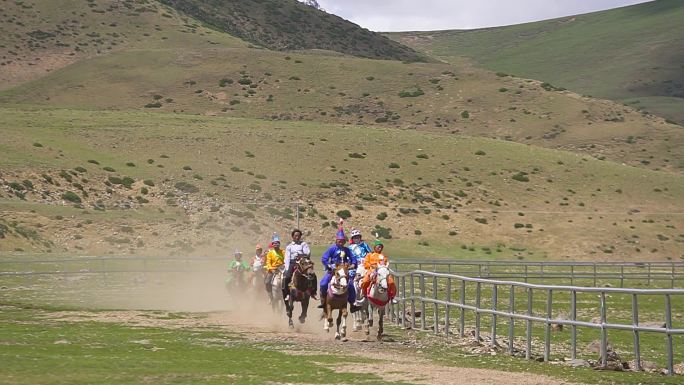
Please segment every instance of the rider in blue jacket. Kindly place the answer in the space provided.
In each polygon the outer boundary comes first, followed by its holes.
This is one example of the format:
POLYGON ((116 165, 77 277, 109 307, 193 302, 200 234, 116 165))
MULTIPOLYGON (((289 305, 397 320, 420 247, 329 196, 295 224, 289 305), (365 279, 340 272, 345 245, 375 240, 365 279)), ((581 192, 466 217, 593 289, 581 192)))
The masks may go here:
MULTIPOLYGON (((336 264, 345 263, 349 263, 351 269, 356 269, 357 261, 349 249, 345 246, 347 239, 341 226, 336 235, 336 242, 325 251, 321 259, 322 264, 326 270, 326 273, 320 282, 320 295, 321 303, 318 308, 324 308, 327 295, 328 286, 332 278, 333 271, 336 264)), ((353 275, 349 280, 350 283, 348 291, 348 301, 352 306, 352 311, 359 310, 353 305, 356 297, 352 282, 353 275)))

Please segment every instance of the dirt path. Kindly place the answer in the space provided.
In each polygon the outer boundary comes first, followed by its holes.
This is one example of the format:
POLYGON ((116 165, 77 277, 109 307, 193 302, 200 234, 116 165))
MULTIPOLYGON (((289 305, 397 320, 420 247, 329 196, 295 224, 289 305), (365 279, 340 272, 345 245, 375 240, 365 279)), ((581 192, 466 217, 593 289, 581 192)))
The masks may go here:
MULTIPOLYGON (((319 311, 312 307, 306 324, 289 329, 286 320, 283 316, 274 317, 269 309, 252 305, 241 311, 227 311, 200 313, 191 313, 179 318, 166 312, 134 311, 82 312, 66 312, 50 313, 48 317, 52 320, 113 322, 129 325, 174 328, 217 328, 239 334, 244 338, 256 343, 283 344, 293 348, 283 351, 288 354, 299 355, 313 354, 320 355, 352 355, 363 359, 367 363, 359 364, 330 366, 336 371, 343 373, 375 373, 387 381, 404 381, 420 384, 442 385, 459 383, 496 384, 568 384, 568 382, 536 374, 456 367, 439 364, 424 356, 421 345, 410 341, 398 341, 402 331, 397 329, 389 329, 381 342, 376 341, 372 331, 369 339, 363 332, 350 332, 344 341, 334 341, 334 332, 326 333, 318 319, 319 311)), ((348 319, 348 330, 351 330, 351 315, 348 319)), ((299 310, 295 309, 295 315, 299 315, 299 310)))

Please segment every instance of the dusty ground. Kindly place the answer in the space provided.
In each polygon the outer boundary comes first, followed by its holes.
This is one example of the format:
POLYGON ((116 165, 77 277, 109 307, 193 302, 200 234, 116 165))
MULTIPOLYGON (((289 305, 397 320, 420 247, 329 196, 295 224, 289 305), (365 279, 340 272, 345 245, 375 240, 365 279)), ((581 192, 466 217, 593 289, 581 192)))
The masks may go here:
MULTIPOLYGON (((290 346, 288 354, 329 354, 354 355, 367 361, 363 364, 333 366, 336 371, 355 373, 377 373, 386 381, 402 380, 422 384, 454 384, 457 378, 459 383, 498 384, 568 384, 567 382, 539 375, 527 373, 519 373, 448 366, 436 363, 424 356, 420 345, 405 341, 401 342, 395 333, 403 333, 395 328, 387 331, 382 342, 375 341, 373 329, 369 338, 362 332, 351 332, 351 316, 348 323, 349 329, 348 337, 342 341, 335 341, 333 331, 329 334, 322 329, 322 321, 318 321, 319 311, 312 307, 305 325, 297 325, 295 329, 288 329, 285 317, 281 315, 276 316, 260 302, 247 300, 240 311, 215 311, 204 313, 192 313, 180 318, 176 318, 163 311, 112 311, 92 313, 86 312, 59 312, 48 315, 52 319, 70 321, 87 321, 110 322, 139 326, 178 328, 217 328, 239 334, 244 338, 259 343, 277 344, 282 343, 290 346), (296 348, 292 348, 292 342, 296 342, 296 348)), ((295 316, 299 316, 299 309, 295 307, 295 316)))

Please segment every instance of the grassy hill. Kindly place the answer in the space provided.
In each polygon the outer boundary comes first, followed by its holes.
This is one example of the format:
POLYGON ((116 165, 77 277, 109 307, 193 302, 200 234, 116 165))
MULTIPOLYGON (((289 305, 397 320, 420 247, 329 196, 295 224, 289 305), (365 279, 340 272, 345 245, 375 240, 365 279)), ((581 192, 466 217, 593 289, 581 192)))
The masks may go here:
POLYGON ((295 224, 293 201, 301 201, 301 227, 307 231, 307 238, 317 245, 326 244, 334 234, 333 225, 338 215, 350 215, 347 225, 360 227, 369 239, 372 231, 390 239, 389 255, 479 258, 676 259, 684 255, 683 223, 681 198, 684 194, 684 177, 579 156, 573 153, 496 140, 397 129, 381 130, 358 126, 326 125, 316 122, 269 122, 261 120, 143 112, 56 110, 18 110, 5 108, 0 115, 0 134, 3 138, 0 180, 0 204, 3 251, 22 250, 132 254, 217 254, 238 246, 248 250, 274 231, 286 235, 295 224))
POLYGON ((651 2, 607 11, 511 26, 464 31, 412 32, 389 34, 392 38, 443 60, 452 61, 459 57, 467 57, 476 63, 492 70, 540 80, 584 94, 613 100, 655 113, 680 123, 684 123, 684 26, 684 2, 676 0, 659 0, 651 2))
POLYGON ((681 127, 624 105, 559 90, 539 81, 508 76, 462 64, 407 62, 351 57, 325 50, 282 52, 260 48, 159 3, 97 0, 11 3, 2 11, 8 33, 0 35, 5 67, 24 72, 2 72, 8 79, 0 98, 0 252, 159 254, 217 254, 238 246, 246 250, 275 230, 286 235, 295 224, 294 202, 301 202, 301 226, 316 245, 329 243, 336 216, 350 214, 349 224, 391 239, 391 255, 475 258, 498 258, 674 259, 682 256, 684 137, 681 127))
POLYGON ((151 49, 161 47, 172 48, 191 47, 202 49, 214 46, 231 47, 248 46, 245 42, 228 34, 218 33, 206 27, 201 23, 155 1, 116 0, 27 0, 23 1, 3 1, 0 13, 0 90, 42 77, 51 72, 87 58, 105 56, 113 52, 142 48, 151 49))
POLYGON ((241 38, 254 44, 274 50, 322 49, 367 58, 412 61, 425 61, 426 57, 403 45, 397 43, 380 34, 369 31, 339 17, 305 5, 296 0, 161 0, 162 3, 169 5, 219 30, 241 38))

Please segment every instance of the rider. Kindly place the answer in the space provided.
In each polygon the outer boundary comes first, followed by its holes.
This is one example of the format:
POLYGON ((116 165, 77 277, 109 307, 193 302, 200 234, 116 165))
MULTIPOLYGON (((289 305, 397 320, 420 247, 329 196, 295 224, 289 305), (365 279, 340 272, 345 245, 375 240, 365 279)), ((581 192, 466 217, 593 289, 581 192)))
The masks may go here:
POLYGON ((292 279, 295 264, 302 256, 310 257, 311 252, 308 244, 301 240, 302 234, 301 230, 295 229, 291 232, 292 242, 286 246, 284 262, 285 268, 285 273, 283 279, 283 298, 288 301, 289 291, 288 287, 292 279))
POLYGON ((264 265, 265 261, 266 254, 263 251, 263 247, 259 244, 257 244, 256 247, 255 254, 252 258, 251 262, 251 266, 252 268, 255 272, 262 269, 264 265))
POLYGON ((353 227, 350 234, 351 235, 350 244, 349 248, 352 253, 356 259, 358 265, 362 265, 367 254, 371 253, 373 251, 370 247, 366 242, 362 240, 362 236, 361 231, 353 227))
POLYGON ((382 252, 384 248, 383 243, 379 240, 374 241, 374 252, 366 256, 364 263, 364 265, 366 272, 361 285, 362 292, 365 293, 371 281, 374 277, 376 270, 378 266, 383 265, 389 268, 389 260, 382 252))
POLYGON ((265 268, 267 272, 265 279, 265 285, 267 293, 271 293, 271 288, 272 284, 273 276, 275 272, 280 266, 284 264, 285 257, 284 252, 280 247, 280 237, 274 232, 271 243, 272 247, 266 256, 266 261, 265 268))
MULTIPOLYGON (((345 263, 349 263, 351 268, 356 269, 356 261, 350 250, 345 246, 347 239, 341 224, 337 232, 335 243, 329 247, 323 255, 321 261, 326 271, 326 273, 320 282, 320 296, 321 304, 317 307, 321 308, 325 308, 325 303, 327 296, 328 287, 336 264, 345 263)), ((352 311, 354 312, 359 309, 354 305, 355 295, 355 291, 350 283, 348 293, 348 301, 350 302, 352 311)))
POLYGON ((249 266, 246 262, 242 260, 242 253, 236 249, 234 253, 234 258, 229 264, 228 268, 228 272, 233 276, 245 271, 249 271, 249 266))

